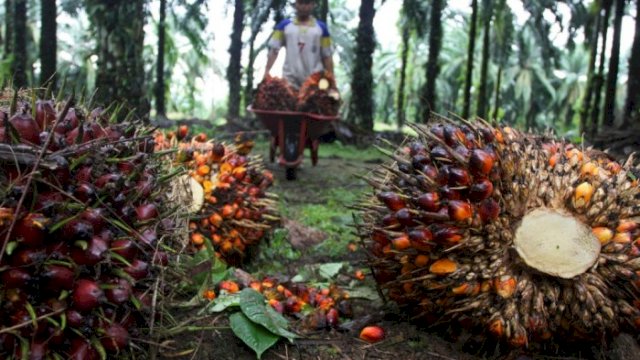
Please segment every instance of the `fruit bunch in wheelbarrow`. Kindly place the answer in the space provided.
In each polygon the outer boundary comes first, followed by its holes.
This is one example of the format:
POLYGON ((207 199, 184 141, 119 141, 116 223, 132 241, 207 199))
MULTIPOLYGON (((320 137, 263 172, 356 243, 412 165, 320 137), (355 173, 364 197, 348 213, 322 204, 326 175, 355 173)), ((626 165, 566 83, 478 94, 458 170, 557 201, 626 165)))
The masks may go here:
POLYGON ((255 109, 277 111, 291 111, 295 109, 297 99, 295 90, 286 80, 276 77, 268 76, 258 85, 252 106, 255 109))
POLYGON ((323 71, 312 73, 303 84, 298 94, 297 107, 298 111, 309 113, 332 116, 337 115, 340 107, 340 95, 337 89, 335 78, 330 74, 323 71))

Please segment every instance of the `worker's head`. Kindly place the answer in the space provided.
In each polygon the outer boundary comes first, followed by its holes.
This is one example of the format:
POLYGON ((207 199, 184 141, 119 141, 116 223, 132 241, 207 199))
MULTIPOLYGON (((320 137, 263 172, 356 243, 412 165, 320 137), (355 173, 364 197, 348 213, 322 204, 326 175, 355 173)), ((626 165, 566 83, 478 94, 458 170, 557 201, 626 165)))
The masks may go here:
POLYGON ((315 7, 315 0, 296 0, 295 5, 296 13, 298 17, 304 19, 310 16, 312 13, 315 7))

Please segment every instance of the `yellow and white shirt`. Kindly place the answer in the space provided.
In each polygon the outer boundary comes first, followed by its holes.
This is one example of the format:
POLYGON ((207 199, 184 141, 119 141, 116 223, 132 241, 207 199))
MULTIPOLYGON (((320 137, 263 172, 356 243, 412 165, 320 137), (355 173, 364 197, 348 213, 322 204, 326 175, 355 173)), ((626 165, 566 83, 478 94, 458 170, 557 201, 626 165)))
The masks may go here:
POLYGON ((309 22, 305 24, 301 24, 295 19, 286 19, 277 24, 269 42, 269 48, 273 51, 277 51, 284 45, 286 49, 286 56, 284 64, 283 73, 284 78, 294 87, 299 88, 307 77, 313 73, 324 69, 322 60, 327 57, 331 56, 333 52, 332 41, 326 24, 323 22, 312 17, 309 22))

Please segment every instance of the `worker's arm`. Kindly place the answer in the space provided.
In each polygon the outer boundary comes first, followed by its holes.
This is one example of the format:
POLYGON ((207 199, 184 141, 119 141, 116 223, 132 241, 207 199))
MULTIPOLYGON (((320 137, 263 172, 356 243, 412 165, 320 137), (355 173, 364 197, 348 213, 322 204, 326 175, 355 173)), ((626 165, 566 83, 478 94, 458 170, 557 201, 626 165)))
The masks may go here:
POLYGON ((269 49, 266 66, 265 71, 263 78, 263 79, 267 77, 269 75, 270 71, 274 64, 277 58, 279 53, 279 49, 269 49))
POLYGON ((332 56, 327 56, 322 59, 325 72, 329 73, 329 74, 333 75, 334 70, 333 59, 332 61, 332 56))

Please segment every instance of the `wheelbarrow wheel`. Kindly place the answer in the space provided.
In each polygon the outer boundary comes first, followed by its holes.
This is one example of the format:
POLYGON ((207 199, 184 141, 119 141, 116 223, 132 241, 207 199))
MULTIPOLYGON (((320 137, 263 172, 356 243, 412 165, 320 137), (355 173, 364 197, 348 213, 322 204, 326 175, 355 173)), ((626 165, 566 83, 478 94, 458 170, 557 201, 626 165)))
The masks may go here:
POLYGON ((287 180, 292 181, 292 180, 296 180, 296 168, 294 167, 287 167, 286 169, 286 173, 285 175, 287 180))
POLYGON ((269 152, 269 159, 271 163, 274 163, 275 161, 276 152, 277 148, 277 136, 276 138, 275 136, 271 138, 271 140, 269 152))

